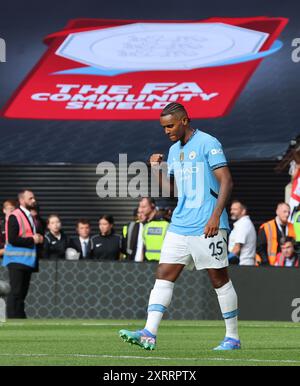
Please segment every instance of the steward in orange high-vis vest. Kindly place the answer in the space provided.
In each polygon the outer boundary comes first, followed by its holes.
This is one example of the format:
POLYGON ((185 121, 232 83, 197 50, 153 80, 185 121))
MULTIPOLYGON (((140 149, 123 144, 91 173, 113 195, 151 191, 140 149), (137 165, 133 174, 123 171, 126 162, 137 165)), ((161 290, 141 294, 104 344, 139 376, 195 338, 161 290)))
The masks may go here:
POLYGON ((289 223, 285 225, 281 225, 274 219, 264 224, 260 227, 258 235, 257 248, 257 254, 256 259, 258 264, 267 265, 275 265, 276 257, 280 249, 280 241, 281 237, 287 236, 295 238, 295 234, 293 224, 289 223))
MULTIPOLYGON (((6 223, 6 243, 3 262, 3 266, 6 266, 12 263, 21 264, 35 269, 37 256, 36 251, 36 246, 32 240, 32 247, 11 245, 9 241, 8 220, 6 223)), ((13 211, 12 215, 16 217, 19 227, 19 238, 33 238, 34 233, 31 225, 26 215, 20 208, 13 211)))
POLYGON ((3 265, 8 267, 9 281, 11 289, 7 299, 7 317, 15 319, 18 318, 26 318, 25 307, 25 302, 30 285, 32 272, 37 271, 37 247, 42 244, 44 239, 39 229, 39 225, 32 215, 32 210, 36 210, 37 204, 35 197, 32 191, 28 190, 23 190, 18 194, 19 202, 19 208, 13 211, 9 216, 6 222, 6 242, 4 254, 3 265))
POLYGON ((281 252, 280 251, 280 239, 283 237, 290 237, 295 238, 295 233, 294 229, 293 224, 289 223, 288 221, 290 214, 290 207, 288 203, 281 202, 277 206, 275 219, 262 224, 259 230, 257 240, 257 251, 256 260, 258 265, 274 265, 276 260, 277 253, 281 252))

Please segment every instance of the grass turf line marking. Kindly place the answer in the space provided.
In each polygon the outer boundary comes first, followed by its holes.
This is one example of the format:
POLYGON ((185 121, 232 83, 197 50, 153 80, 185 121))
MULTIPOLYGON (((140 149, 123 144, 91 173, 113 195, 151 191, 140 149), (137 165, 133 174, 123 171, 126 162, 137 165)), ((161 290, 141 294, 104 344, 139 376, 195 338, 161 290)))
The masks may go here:
POLYGON ((16 354, 0 353, 0 357, 24 357, 33 358, 46 357, 53 358, 57 357, 76 358, 89 358, 94 359, 98 358, 107 359, 136 359, 151 360, 174 361, 199 361, 203 362, 208 361, 242 362, 257 363, 280 363, 300 364, 300 360, 290 360, 252 359, 248 359, 238 358, 240 359, 232 358, 218 358, 220 357, 212 358, 181 358, 173 357, 175 358, 167 357, 157 357, 135 356, 119 356, 96 354, 33 354, 16 354))
MULTIPOLYGON (((32 324, 28 323, 16 322, 9 322, 1 323, 0 322, 0 326, 26 327, 39 326, 75 326, 94 327, 101 326, 105 327, 114 326, 118 327, 135 326, 144 322, 140 321, 125 323, 117 323, 115 322, 111 323, 107 322, 91 323, 87 322, 83 323, 55 322, 33 322, 32 324)), ((300 328, 300 323, 294 323, 290 322, 290 325, 284 325, 278 326, 270 324, 248 324, 240 323, 240 328, 271 328, 282 329, 295 329, 300 328)), ((176 324, 172 324, 171 327, 179 327, 214 328, 224 328, 223 324, 189 324, 180 323, 176 324)), ((162 324, 162 327, 169 327, 169 326, 162 324)))

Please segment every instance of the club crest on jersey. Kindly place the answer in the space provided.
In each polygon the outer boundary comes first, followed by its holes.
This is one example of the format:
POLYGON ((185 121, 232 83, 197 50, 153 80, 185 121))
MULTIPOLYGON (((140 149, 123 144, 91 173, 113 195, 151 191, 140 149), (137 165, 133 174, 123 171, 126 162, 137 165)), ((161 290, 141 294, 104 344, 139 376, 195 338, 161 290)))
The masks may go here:
POLYGON ((190 160, 194 160, 196 157, 196 153, 197 152, 194 151, 190 152, 189 157, 190 160))

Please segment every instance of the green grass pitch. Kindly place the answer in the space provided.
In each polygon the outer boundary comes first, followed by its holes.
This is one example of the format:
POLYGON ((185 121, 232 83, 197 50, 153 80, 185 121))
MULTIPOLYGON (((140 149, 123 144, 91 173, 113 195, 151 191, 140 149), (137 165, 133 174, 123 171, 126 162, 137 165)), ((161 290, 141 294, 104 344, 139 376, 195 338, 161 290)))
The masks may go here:
POLYGON ((118 336, 119 329, 123 328, 135 330, 144 326, 142 321, 74 320, 28 320, 24 321, 9 321, 0 326, 0 365, 72 365, 83 366, 87 365, 103 366, 193 366, 212 365, 287 366, 300 366, 300 324, 273 322, 240 322, 240 333, 242 344, 242 350, 230 352, 215 352, 211 350, 223 339, 224 329, 224 323, 220 321, 164 321, 160 328, 157 347, 155 351, 146 351, 137 346, 124 343, 118 336))

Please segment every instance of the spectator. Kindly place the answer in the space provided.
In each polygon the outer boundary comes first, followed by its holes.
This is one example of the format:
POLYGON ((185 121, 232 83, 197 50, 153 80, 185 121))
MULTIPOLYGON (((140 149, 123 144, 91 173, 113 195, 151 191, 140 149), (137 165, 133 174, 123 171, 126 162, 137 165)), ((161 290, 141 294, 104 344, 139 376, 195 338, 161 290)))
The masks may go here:
POLYGON ((92 237, 92 255, 93 259, 104 261, 112 261, 120 259, 121 249, 121 237, 115 233, 114 228, 114 220, 112 216, 108 215, 103 215, 99 220, 99 228, 100 234, 92 237))
POLYGON ((7 302, 7 314, 8 318, 26 318, 25 307, 25 301, 29 289, 32 272, 37 268, 37 262, 36 245, 43 243, 43 236, 37 233, 30 211, 32 209, 36 207, 36 200, 32 191, 28 190, 23 190, 18 195, 20 207, 12 212, 8 218, 7 225, 6 245, 4 254, 3 265, 8 267, 11 290, 7 302))
POLYGON ((148 220, 144 226, 143 236, 144 242, 144 249, 145 259, 148 261, 159 261, 160 259, 162 245, 168 228, 170 223, 167 221, 158 214, 156 209, 155 202, 153 198, 146 197, 141 199, 139 208, 143 214, 148 220))
POLYGON ((16 209, 18 205, 17 201, 13 200, 6 200, 3 204, 3 214, 5 215, 5 219, 6 221, 12 212, 16 209))
POLYGON ((299 267, 299 256, 297 256, 295 249, 295 240, 291 237, 282 237, 280 241, 281 252, 277 254, 276 260, 275 262, 275 266, 282 267, 299 267))
POLYGON ((290 170, 292 177, 292 184, 290 202, 289 201, 291 211, 289 221, 293 221, 297 206, 300 204, 300 164, 295 161, 292 161, 291 166, 291 170, 290 170))
POLYGON ((265 223, 261 225, 259 230, 257 242, 257 254, 256 258, 258 264, 265 265, 274 265, 276 258, 277 254, 280 250, 280 238, 287 236, 295 238, 295 234, 293 224, 288 222, 288 219, 290 215, 290 206, 285 203, 279 203, 277 207, 276 214, 276 218, 265 223))
POLYGON ((154 199, 150 197, 143 197, 145 198, 141 198, 139 204, 139 209, 142 214, 146 219, 147 222, 150 221, 157 215, 156 204, 154 199))
POLYGON ((0 258, 4 255, 5 239, 5 224, 8 219, 9 215, 17 208, 17 202, 14 200, 6 200, 3 204, 3 213, 5 216, 5 220, 0 222, 0 258))
POLYGON ((84 219, 80 219, 77 223, 76 229, 77 233, 77 236, 75 236, 71 237, 69 243, 69 247, 74 249, 78 252, 80 253, 79 258, 80 259, 90 259, 91 257, 91 226, 88 220, 84 219))
POLYGON ((143 244, 143 230, 144 224, 146 220, 146 217, 139 207, 134 212, 134 220, 127 225, 123 227, 122 249, 123 253, 125 253, 128 260, 131 260, 136 262, 140 262, 144 261, 143 244))
POLYGON ((244 265, 251 266, 255 265, 256 245, 257 240, 255 228, 247 213, 247 208, 244 204, 239 201, 233 201, 231 207, 230 214, 231 212, 231 218, 234 222, 233 229, 229 237, 229 252, 228 258, 231 263, 235 263, 240 265, 244 265))
POLYGON ((65 253, 68 246, 68 238, 62 230, 62 224, 60 219, 58 215, 53 214, 48 217, 47 222, 47 226, 48 230, 45 235, 44 245, 43 252, 43 257, 47 259, 65 259, 65 253))

